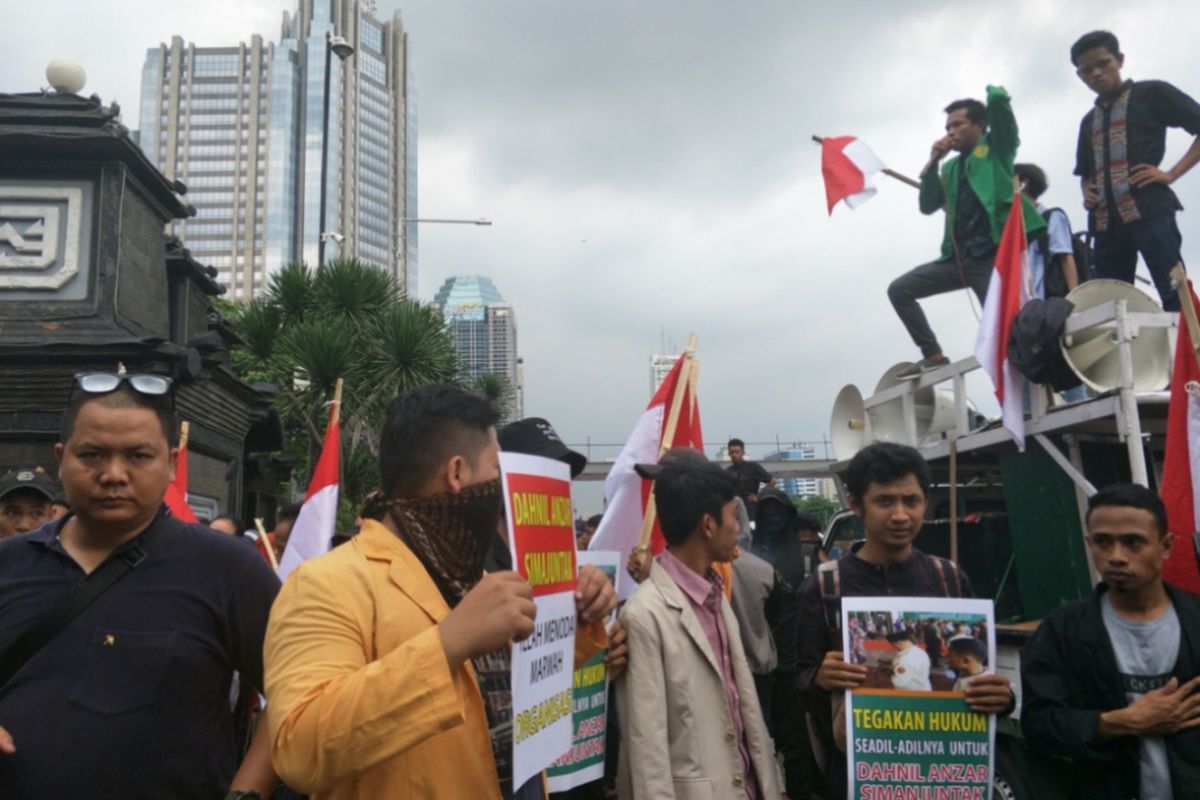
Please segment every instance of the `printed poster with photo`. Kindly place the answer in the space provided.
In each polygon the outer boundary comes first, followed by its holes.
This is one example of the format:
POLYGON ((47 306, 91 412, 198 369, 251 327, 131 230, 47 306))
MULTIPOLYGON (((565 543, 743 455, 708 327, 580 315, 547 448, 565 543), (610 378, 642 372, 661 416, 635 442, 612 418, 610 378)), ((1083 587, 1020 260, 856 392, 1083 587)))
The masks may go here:
MULTIPOLYGON (((571 749, 557 760, 547 771, 550 793, 564 792, 572 788, 604 778, 606 752, 609 686, 606 658, 608 653, 606 648, 595 655, 574 674, 573 739, 571 749)), ((579 567, 590 564, 600 569, 615 586, 620 571, 621 555, 618 551, 579 551, 577 557, 579 567)), ((605 626, 610 626, 616 615, 615 610, 605 626)))
POLYGON ((537 611, 534 633, 513 646, 511 664, 514 786, 521 786, 571 749, 576 608, 574 594, 577 583, 576 547, 569 467, 560 461, 521 454, 502 453, 500 457, 508 537, 515 570, 531 584, 537 611))
POLYGON ((989 800, 994 760, 995 717, 970 710, 965 701, 963 690, 972 676, 994 671, 996 652, 993 601, 987 600, 933 598, 842 598, 843 655, 848 662, 868 666, 868 678, 861 688, 846 693, 846 735, 850 797, 854 800, 890 800, 920 795, 920 787, 937 787, 946 800, 989 800))

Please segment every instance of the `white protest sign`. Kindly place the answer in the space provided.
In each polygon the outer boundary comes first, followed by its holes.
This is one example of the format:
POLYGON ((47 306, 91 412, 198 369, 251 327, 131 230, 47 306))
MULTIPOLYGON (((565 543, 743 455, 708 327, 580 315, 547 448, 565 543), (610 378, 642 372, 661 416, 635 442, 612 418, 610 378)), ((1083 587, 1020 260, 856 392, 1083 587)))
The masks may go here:
POLYGON ((572 721, 575 627, 576 549, 569 467, 560 461, 520 454, 501 453, 501 464, 509 543, 515 569, 532 585, 537 611, 534 633, 527 640, 513 645, 512 660, 513 742, 513 785, 519 787, 572 748, 572 721))

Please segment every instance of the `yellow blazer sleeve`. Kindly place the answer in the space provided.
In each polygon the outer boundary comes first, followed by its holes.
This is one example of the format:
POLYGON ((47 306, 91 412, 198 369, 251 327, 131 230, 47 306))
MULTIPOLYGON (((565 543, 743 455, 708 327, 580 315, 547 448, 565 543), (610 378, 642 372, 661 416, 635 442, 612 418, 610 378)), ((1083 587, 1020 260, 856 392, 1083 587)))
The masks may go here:
POLYGON ((575 640, 574 669, 580 669, 598 653, 608 647, 608 636, 603 619, 598 619, 586 626, 577 626, 575 640))
POLYGON ((307 793, 327 790, 356 777, 430 737, 464 723, 464 708, 446 660, 438 629, 433 625, 372 662, 367 655, 372 645, 371 620, 357 618, 344 585, 335 586, 320 572, 302 567, 285 584, 273 605, 264 648, 267 717, 272 741, 272 761, 279 775, 291 788, 307 793))

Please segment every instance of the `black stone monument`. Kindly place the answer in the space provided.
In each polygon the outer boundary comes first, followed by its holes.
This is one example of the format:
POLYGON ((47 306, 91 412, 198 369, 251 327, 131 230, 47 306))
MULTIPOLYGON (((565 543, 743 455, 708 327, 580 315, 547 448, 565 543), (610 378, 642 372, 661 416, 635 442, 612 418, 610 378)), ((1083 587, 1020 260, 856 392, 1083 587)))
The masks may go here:
POLYGON ((112 371, 122 362, 128 370, 164 374, 176 380, 179 419, 189 421, 189 501, 203 517, 228 512, 248 521, 257 515, 273 519, 281 462, 273 456, 282 446, 282 428, 269 400, 269 388, 240 381, 230 369, 229 350, 238 340, 212 303, 223 290, 214 280, 216 271, 198 264, 178 241, 164 237, 165 225, 192 212, 181 197, 187 189, 158 172, 119 122, 117 106, 104 107, 98 99, 54 92, 0 96, 0 473, 17 466, 41 465, 56 473, 52 450, 75 373, 92 370, 112 371))

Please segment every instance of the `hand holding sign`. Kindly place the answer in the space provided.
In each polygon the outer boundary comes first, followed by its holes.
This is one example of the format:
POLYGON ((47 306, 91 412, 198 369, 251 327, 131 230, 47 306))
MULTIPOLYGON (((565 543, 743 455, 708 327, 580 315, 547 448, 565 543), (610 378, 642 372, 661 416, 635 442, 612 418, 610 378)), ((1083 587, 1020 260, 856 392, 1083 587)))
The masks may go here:
POLYGON ((444 650, 451 670, 455 670, 466 660, 494 652, 514 641, 522 641, 532 633, 537 610, 530 585, 516 572, 489 573, 473 588, 439 625, 444 650))
POLYGON ((587 564, 579 567, 578 582, 575 593, 576 606, 580 621, 585 625, 606 617, 616 608, 616 593, 612 583, 596 565, 587 564))
POLYGON ((868 674, 867 667, 857 664, 853 664, 846 661, 842 651, 828 651, 823 661, 814 680, 817 686, 828 691, 851 689, 861 686, 866 679, 868 674))
POLYGON ((971 679, 965 690, 965 700, 972 710, 982 713, 991 714, 1004 714, 1009 710, 1014 698, 1009 679, 1005 676, 993 674, 982 674, 971 679))

